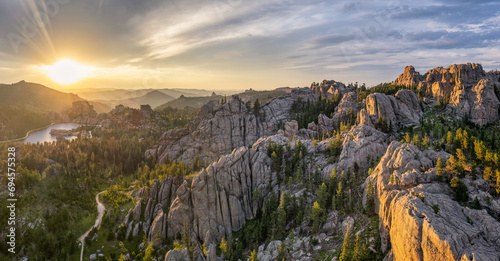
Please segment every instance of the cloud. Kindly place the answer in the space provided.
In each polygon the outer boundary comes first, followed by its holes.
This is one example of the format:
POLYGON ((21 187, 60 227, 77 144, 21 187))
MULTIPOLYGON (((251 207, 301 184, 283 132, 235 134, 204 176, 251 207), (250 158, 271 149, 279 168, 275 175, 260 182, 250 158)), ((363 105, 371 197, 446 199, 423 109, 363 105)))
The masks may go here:
MULTIPOLYGON (((273 77, 283 77, 282 81, 301 82, 315 81, 332 76, 338 80, 377 83, 385 76, 389 82, 398 69, 413 63, 424 67, 432 64, 468 60, 492 65, 497 64, 485 53, 498 46, 500 31, 500 4, 496 1, 477 1, 425 0, 418 2, 355 1, 298 0, 254 1, 232 0, 194 0, 190 1, 172 0, 71 0, 66 4, 61 4, 58 9, 35 34, 19 45, 16 52, 7 36, 10 32, 23 36, 26 20, 34 20, 39 0, 0 1, 0 66, 7 68, 50 63, 61 57, 70 57, 87 64, 107 69, 102 72, 117 77, 122 69, 132 81, 141 82, 141 74, 151 68, 168 76, 162 77, 171 83, 180 84, 185 76, 190 85, 197 79, 199 84, 222 82, 228 86, 235 86, 227 80, 261 75, 263 87, 272 88, 278 81, 273 77), (440 54, 447 53, 449 57, 440 54)), ((15 77, 0 72, 0 76, 8 79, 15 77)))

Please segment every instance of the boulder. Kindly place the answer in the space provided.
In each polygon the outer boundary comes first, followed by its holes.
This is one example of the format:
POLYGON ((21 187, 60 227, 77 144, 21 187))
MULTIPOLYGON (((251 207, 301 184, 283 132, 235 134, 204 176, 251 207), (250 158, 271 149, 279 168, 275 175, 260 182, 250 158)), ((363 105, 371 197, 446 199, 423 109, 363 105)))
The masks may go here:
POLYGON ((372 119, 372 122, 376 122, 380 118, 384 118, 388 126, 392 127, 393 130, 397 130, 401 127, 419 125, 420 119, 423 115, 423 112, 419 104, 417 95, 410 91, 405 89, 397 92, 394 97, 379 93, 371 94, 367 97, 365 102, 368 113, 372 119))
POLYGON ((184 250, 169 250, 165 256, 165 261, 191 261, 187 248, 182 249, 184 250))
POLYGON ((285 125, 285 136, 289 138, 290 139, 295 139, 296 135, 297 137, 298 129, 298 125, 297 121, 293 120, 292 121, 286 122, 285 125))

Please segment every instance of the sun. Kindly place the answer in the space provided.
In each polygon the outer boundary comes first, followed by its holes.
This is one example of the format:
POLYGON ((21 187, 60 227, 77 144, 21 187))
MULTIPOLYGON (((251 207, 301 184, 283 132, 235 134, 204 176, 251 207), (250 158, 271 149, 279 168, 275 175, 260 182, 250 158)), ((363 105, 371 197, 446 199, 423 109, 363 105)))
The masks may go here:
POLYGON ((95 68, 85 65, 79 63, 70 59, 62 59, 51 65, 46 65, 41 67, 45 72, 47 76, 48 76, 55 82, 66 85, 72 84, 77 82, 89 76, 95 68))

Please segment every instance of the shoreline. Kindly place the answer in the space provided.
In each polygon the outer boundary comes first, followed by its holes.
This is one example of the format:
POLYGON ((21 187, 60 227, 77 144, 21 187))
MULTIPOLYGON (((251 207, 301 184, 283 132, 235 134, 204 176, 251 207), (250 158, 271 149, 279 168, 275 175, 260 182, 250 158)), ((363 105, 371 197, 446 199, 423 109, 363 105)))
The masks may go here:
POLYGON ((9 140, 1 141, 0 142, 1 143, 14 142, 23 141, 33 132, 48 128, 49 127, 59 123, 52 123, 46 126, 30 130, 27 133, 24 137, 9 140))

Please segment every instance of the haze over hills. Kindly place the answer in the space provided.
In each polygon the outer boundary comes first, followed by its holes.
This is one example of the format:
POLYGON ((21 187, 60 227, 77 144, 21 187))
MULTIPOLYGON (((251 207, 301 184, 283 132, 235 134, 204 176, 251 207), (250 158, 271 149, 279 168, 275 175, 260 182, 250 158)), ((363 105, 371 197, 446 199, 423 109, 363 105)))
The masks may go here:
POLYGON ((64 93, 40 84, 22 81, 12 84, 0 84, 0 105, 20 105, 32 109, 44 111, 59 111, 71 108, 73 102, 75 101, 84 100, 77 95, 70 93, 64 93))
MULTIPOLYGON (((170 96, 174 98, 178 98, 183 95, 187 97, 206 96, 211 95, 212 91, 205 90, 201 89, 177 89, 173 88, 151 89, 118 89, 96 89, 88 88, 86 89, 74 89, 69 91, 76 93, 81 97, 88 100, 123 100, 140 97, 152 91, 158 91, 170 96)), ((235 92, 229 92, 220 92, 223 93, 231 94, 235 92)))
MULTIPOLYGON (((136 97, 120 100, 100 100, 97 102, 108 105, 110 107, 114 107, 118 105, 122 105, 133 108, 138 108, 142 105, 148 104, 153 108, 165 103, 174 99, 173 97, 163 92, 157 90, 153 90, 146 93, 146 94, 136 97)), ((131 92, 124 95, 127 96, 131 95, 131 92)), ((138 94, 143 92, 134 92, 134 94, 138 94)))

